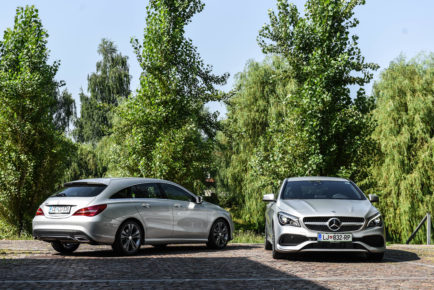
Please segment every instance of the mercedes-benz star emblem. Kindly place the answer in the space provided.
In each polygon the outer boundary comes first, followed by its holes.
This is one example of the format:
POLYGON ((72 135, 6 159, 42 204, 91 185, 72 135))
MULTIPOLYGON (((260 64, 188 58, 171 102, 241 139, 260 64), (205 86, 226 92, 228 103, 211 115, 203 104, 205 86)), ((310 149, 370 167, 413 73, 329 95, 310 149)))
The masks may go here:
POLYGON ((342 223, 341 222, 338 218, 333 218, 329 219, 327 224, 329 229, 333 231, 338 231, 341 227, 342 223))

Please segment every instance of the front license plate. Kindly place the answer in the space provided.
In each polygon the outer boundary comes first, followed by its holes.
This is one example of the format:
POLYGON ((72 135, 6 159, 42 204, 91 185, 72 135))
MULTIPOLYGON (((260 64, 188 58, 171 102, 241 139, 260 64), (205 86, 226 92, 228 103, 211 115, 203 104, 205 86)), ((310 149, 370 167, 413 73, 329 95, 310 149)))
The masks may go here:
POLYGON ((52 214, 69 214, 70 212, 70 206, 50 206, 49 209, 49 213, 52 214))
POLYGON ((352 240, 352 234, 346 234, 328 233, 318 233, 318 241, 325 242, 351 242, 352 240))

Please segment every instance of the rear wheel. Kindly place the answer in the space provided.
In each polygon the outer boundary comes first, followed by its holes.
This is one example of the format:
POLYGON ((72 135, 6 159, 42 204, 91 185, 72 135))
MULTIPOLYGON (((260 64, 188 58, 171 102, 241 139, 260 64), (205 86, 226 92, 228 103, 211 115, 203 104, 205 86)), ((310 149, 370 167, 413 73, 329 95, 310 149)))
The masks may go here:
POLYGON ((384 256, 384 252, 382 253, 368 253, 367 256, 368 260, 373 261, 382 261, 384 256))
POLYGON ((60 253, 64 254, 68 254, 72 253, 78 248, 80 244, 78 243, 71 243, 56 241, 52 242, 51 243, 53 249, 60 253))
POLYGON ((141 228, 137 222, 131 220, 125 222, 120 226, 116 235, 115 243, 112 246, 113 250, 117 253, 121 255, 134 255, 139 251, 142 241, 143 234, 141 228))
POLYGON ((265 237, 264 246, 265 250, 272 250, 272 246, 273 247, 271 243, 268 241, 268 237, 267 226, 265 226, 265 237))
POLYGON ((229 235, 230 231, 227 222, 222 219, 217 219, 219 220, 215 221, 211 228, 208 239, 207 246, 212 249, 223 249, 227 244, 229 240, 229 235))

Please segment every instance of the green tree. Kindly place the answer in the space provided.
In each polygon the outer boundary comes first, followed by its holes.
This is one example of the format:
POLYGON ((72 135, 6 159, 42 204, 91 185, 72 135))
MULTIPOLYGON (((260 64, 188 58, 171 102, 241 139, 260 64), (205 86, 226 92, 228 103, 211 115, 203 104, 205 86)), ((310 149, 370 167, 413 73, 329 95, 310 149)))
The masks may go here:
POLYGON ((10 224, 16 227, 18 234, 27 229, 38 205, 51 193, 62 176, 65 168, 65 157, 71 146, 71 142, 65 138, 63 131, 67 129, 74 110, 74 104, 72 99, 66 91, 60 93, 59 88, 62 84, 54 79, 59 66, 59 62, 48 64, 49 52, 46 46, 48 34, 43 28, 36 9, 31 5, 24 8, 18 7, 13 28, 7 29, 0 44, 0 101, 2 105, 0 109, 0 217, 10 224))
POLYGON ((192 189, 201 188, 212 161, 211 155, 216 127, 216 114, 211 114, 203 108, 207 102, 221 99, 221 94, 214 86, 226 83, 227 75, 217 76, 212 74, 212 67, 204 64, 191 40, 185 37, 185 27, 196 13, 201 12, 204 7, 200 0, 151 0, 147 8, 146 25, 142 47, 136 39, 132 41, 139 61, 143 70, 137 95, 127 100, 120 108, 120 120, 116 128, 116 139, 125 156, 119 165, 126 175, 132 175, 170 179, 192 189))
POLYGON ((258 41, 264 53, 275 57, 273 61, 248 66, 239 79, 234 97, 229 101, 228 118, 224 125, 224 136, 220 138, 223 148, 229 148, 228 152, 220 152, 224 159, 219 163, 228 166, 222 172, 219 180, 223 181, 224 191, 241 197, 241 218, 246 222, 262 230, 264 205, 261 200, 264 193, 277 191, 282 179, 287 177, 309 175, 344 176, 358 181, 366 177, 369 161, 365 156, 372 146, 372 141, 369 137, 373 129, 369 114, 375 102, 364 94, 363 86, 372 79, 371 70, 377 68, 376 64, 365 63, 357 44, 358 37, 349 33, 359 22, 353 18, 353 9, 365 1, 319 0, 306 1, 304 16, 300 16, 296 6, 285 0, 277 0, 277 13, 269 11, 270 23, 263 26, 259 33, 258 41), (357 96, 354 100, 350 95, 350 86, 358 87, 357 96))
MULTIPOLYGON (((402 56, 391 63, 389 67, 381 73, 379 81, 374 84, 374 95, 377 101, 377 107, 373 114, 374 118, 378 125, 372 135, 378 145, 378 154, 372 169, 371 183, 375 185, 372 192, 380 195, 380 206, 385 218, 386 228, 389 235, 395 242, 404 242, 427 212, 434 213, 434 69, 434 53, 407 61, 402 56)), ((424 232, 419 232, 414 242, 421 242, 426 240, 424 232)))
POLYGON ((112 126, 112 117, 114 108, 118 106, 120 100, 127 98, 130 93, 130 83, 131 77, 129 74, 128 57, 118 52, 116 47, 112 41, 103 38, 98 47, 98 53, 102 58, 96 65, 96 72, 88 76, 88 91, 91 95, 87 96, 84 92, 80 92, 81 110, 81 116, 76 120, 74 134, 75 139, 79 142, 87 142, 96 143, 104 136, 111 134, 112 126))
POLYGON ((288 73, 297 82, 297 89, 288 97, 287 104, 292 125, 298 133, 294 142, 303 143, 306 150, 300 151, 301 155, 296 158, 305 159, 299 174, 314 175, 335 175, 342 171, 351 176, 353 164, 357 159, 357 151, 363 138, 361 134, 366 126, 365 114, 371 109, 373 102, 366 97, 363 86, 372 79, 371 70, 378 69, 377 65, 365 62, 358 45, 358 36, 350 34, 350 30, 358 25, 358 20, 353 18, 355 6, 364 4, 365 0, 308 0, 305 5, 305 15, 301 18, 295 4, 288 4, 288 0, 278 0, 277 7, 278 11, 277 16, 273 11, 269 12, 270 24, 264 26, 260 31, 258 40, 263 52, 281 55, 285 58, 291 69, 288 73), (350 86, 359 86, 357 97, 353 100, 350 95, 350 86))

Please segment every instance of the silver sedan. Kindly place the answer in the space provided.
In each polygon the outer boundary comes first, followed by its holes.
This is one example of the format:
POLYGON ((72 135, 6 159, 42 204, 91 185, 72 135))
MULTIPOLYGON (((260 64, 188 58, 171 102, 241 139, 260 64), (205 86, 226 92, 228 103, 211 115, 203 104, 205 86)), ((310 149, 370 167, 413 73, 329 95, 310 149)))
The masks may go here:
POLYGON ((297 178, 289 178, 284 180, 277 198, 272 194, 264 195, 263 200, 268 202, 265 216, 266 220, 265 233, 265 249, 273 251, 273 258, 281 258, 283 253, 314 251, 364 252, 373 260, 382 260, 385 249, 385 237, 383 220, 381 214, 370 202, 378 202, 378 197, 370 194, 369 201, 360 189, 352 182, 343 178, 320 177, 299 177, 297 178))
POLYGON ((63 188, 44 201, 37 211, 33 221, 33 236, 37 239, 50 242, 55 250, 62 253, 70 253, 76 250, 80 243, 101 244, 111 245, 114 251, 123 255, 131 255, 137 253, 141 245, 146 244, 162 247, 168 244, 183 243, 206 243, 209 248, 222 249, 231 240, 234 227, 229 213, 216 205, 206 202, 178 184, 168 181, 156 179, 134 178, 107 178, 82 180, 66 183, 63 188))

